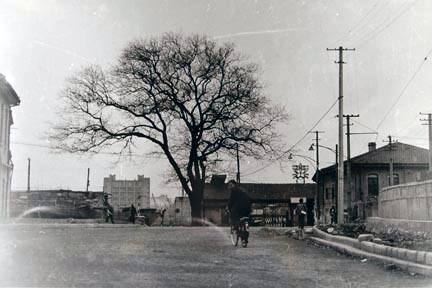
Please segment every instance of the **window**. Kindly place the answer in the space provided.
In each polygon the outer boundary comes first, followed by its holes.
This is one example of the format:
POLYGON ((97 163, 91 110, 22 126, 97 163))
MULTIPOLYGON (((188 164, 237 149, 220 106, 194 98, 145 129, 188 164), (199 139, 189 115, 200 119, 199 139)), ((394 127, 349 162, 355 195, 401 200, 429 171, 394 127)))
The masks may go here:
POLYGON ((327 200, 331 199, 335 199, 335 189, 334 185, 331 187, 326 188, 325 193, 325 199, 327 200))
POLYGON ((371 197, 378 196, 379 187, 378 176, 377 174, 369 174, 367 180, 368 178, 368 196, 371 197))
MULTIPOLYGON (((395 173, 393 175, 393 185, 399 185, 399 175, 395 173)), ((388 183, 390 186, 390 177, 388 177, 388 183)))

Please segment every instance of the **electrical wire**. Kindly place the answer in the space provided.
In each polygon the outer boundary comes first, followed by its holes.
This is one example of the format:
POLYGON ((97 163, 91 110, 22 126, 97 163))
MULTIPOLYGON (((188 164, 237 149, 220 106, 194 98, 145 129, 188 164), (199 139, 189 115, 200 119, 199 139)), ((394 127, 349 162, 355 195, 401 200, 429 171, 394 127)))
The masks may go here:
POLYGON ((376 6, 380 3, 383 3, 379 0, 375 2, 375 3, 372 7, 372 8, 367 11, 360 19, 360 20, 355 23, 344 35, 335 41, 334 40, 334 45, 335 45, 343 41, 344 41, 344 39, 352 35, 354 35, 353 34, 363 21, 364 20, 369 16, 376 6))
MULTIPOLYGON (((55 148, 48 145, 39 144, 27 143, 25 142, 11 141, 11 144, 27 146, 43 148, 55 151, 59 151, 62 149, 58 148, 55 148)), ((152 159, 158 159, 158 157, 154 156, 145 155, 134 153, 125 153, 120 156, 126 157, 131 156, 135 156, 147 158, 152 159)), ((113 155, 118 156, 120 155, 119 153, 111 152, 97 152, 97 154, 109 155, 113 155)))
MULTIPOLYGON (((373 17, 372 15, 369 20, 364 23, 357 29, 356 33, 352 33, 350 37, 350 38, 347 39, 347 43, 351 42, 355 42, 355 39, 360 39, 366 37, 364 36, 370 34, 370 31, 367 30, 376 25, 378 26, 383 23, 387 21, 388 18, 389 20, 389 16, 384 16, 380 17, 380 11, 386 11, 385 8, 389 5, 391 1, 386 1, 388 2, 383 2, 383 6, 382 4, 376 11, 376 13, 373 13, 373 17), (378 19, 374 25, 370 24, 373 22, 374 18, 378 19), (380 19, 385 19, 381 22, 380 19)), ((390 18, 392 14, 391 13, 390 18)))
POLYGON ((378 124, 376 128, 377 132, 381 125, 382 125, 389 114, 393 109, 399 101, 404 94, 407 89, 412 82, 415 78, 423 66, 426 61, 427 61, 429 56, 432 52, 432 47, 428 52, 423 60, 405 85, 400 93, 388 110, 385 114, 384 116, 378 124))
MULTIPOLYGON (((360 47, 362 46, 379 35, 393 24, 397 20, 408 11, 413 7, 416 2, 416 0, 415 1, 403 7, 402 8, 400 12, 388 22, 385 26, 380 29, 378 25, 371 33, 369 37, 367 36, 360 39, 359 40, 360 42, 353 46, 360 47)), ((384 25, 385 22, 381 23, 384 25)))
MULTIPOLYGON (((287 153, 291 152, 294 147, 295 147, 308 136, 311 131, 323 120, 338 102, 338 99, 336 99, 336 100, 328 109, 319 119, 313 126, 313 127, 308 130, 299 140, 288 149, 279 155, 278 158, 280 158, 287 154, 287 153)), ((243 176, 247 176, 255 174, 267 168, 273 164, 271 161, 270 163, 254 171, 243 175, 243 176)))
POLYGON ((366 125, 361 123, 362 122, 356 121, 358 120, 351 119, 353 122, 373 132, 378 132, 372 128, 370 128, 370 127, 366 125))

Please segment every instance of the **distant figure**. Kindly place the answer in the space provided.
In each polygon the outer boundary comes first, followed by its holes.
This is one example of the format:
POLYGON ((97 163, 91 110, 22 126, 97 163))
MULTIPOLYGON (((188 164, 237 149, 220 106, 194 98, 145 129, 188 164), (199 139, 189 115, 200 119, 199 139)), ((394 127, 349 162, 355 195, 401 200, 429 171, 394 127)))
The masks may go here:
POLYGON ((288 207, 285 213, 285 225, 286 227, 290 226, 290 214, 289 209, 288 207))
POLYGON ((300 230, 299 231, 299 239, 303 239, 304 235, 303 236, 304 232, 305 220, 307 212, 306 211, 306 206, 303 202, 303 200, 301 197, 297 205, 296 209, 296 213, 298 216, 298 225, 300 230))
POLYGON ((135 224, 135 220, 137 213, 136 209, 133 204, 131 204, 130 211, 130 222, 133 224, 135 224))
POLYGON ((167 209, 163 209, 160 214, 161 216, 161 224, 159 225, 163 226, 164 224, 164 218, 166 210, 167 209))
POLYGON ((329 212, 331 220, 331 225, 332 225, 336 224, 337 214, 336 210, 334 205, 333 205, 330 210, 329 212))
POLYGON ((110 220, 113 225, 114 223, 113 217, 114 211, 113 206, 108 203, 107 202, 106 215, 106 223, 110 220))

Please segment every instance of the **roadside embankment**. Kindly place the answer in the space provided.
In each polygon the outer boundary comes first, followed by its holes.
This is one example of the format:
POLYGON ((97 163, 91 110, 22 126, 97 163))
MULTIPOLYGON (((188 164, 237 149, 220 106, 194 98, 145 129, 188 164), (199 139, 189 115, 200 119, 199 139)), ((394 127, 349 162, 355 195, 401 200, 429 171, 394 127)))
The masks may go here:
POLYGON ((322 231, 315 227, 312 228, 312 235, 309 239, 318 244, 330 247, 340 252, 360 257, 377 260, 388 264, 392 264, 400 268, 410 272, 425 275, 432 276, 432 252, 414 250, 388 246, 367 241, 360 241, 366 238, 361 235, 356 239, 343 236, 329 234, 322 231))

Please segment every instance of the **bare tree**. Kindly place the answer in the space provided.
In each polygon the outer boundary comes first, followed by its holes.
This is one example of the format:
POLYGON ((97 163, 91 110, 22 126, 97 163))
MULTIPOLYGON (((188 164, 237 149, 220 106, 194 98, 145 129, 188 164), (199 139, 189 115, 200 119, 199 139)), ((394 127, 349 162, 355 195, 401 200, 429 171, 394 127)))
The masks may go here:
POLYGON ((123 148, 131 148, 136 139, 148 140, 165 156, 190 200, 192 215, 195 224, 202 218, 202 201, 207 167, 223 154, 232 154, 238 143, 241 154, 260 158, 272 152, 277 135, 275 125, 286 117, 284 109, 271 106, 268 101, 262 94, 262 88, 258 79, 256 65, 247 62, 234 48, 232 44, 219 45, 207 37, 195 35, 187 37, 177 34, 168 33, 160 37, 132 42, 123 51, 117 64, 107 72, 96 66, 88 67, 70 79, 62 94, 65 100, 65 105, 60 124, 55 126, 52 135, 57 147, 70 152, 97 152, 106 147, 120 142, 123 148))

